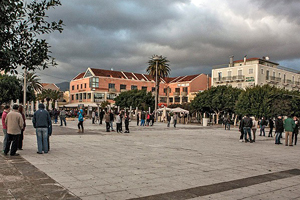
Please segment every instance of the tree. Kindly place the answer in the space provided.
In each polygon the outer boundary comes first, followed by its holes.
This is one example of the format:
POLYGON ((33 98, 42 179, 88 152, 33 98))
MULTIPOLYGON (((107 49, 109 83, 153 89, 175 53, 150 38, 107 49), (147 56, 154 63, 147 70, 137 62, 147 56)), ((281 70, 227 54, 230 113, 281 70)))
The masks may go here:
POLYGON ((46 99, 48 109, 49 107, 49 103, 52 99, 53 102, 57 100, 62 97, 62 93, 59 91, 48 89, 43 89, 45 90, 41 90, 43 91, 37 95, 37 99, 41 101, 42 102, 44 102, 46 99))
MULTIPOLYGON (((28 91, 28 88, 32 88, 35 92, 41 92, 43 88, 42 84, 40 82, 40 78, 33 72, 26 72, 27 88, 28 91)), ((23 77, 21 80, 22 85, 24 85, 24 72, 23 74, 22 73, 23 77)))
POLYGON ((201 93, 198 93, 194 100, 192 101, 191 106, 192 109, 197 111, 204 112, 213 112, 216 114, 217 118, 217 122, 219 121, 219 117, 221 113, 226 111, 226 112, 230 113, 234 112, 235 104, 241 92, 241 89, 235 88, 231 86, 227 86, 223 85, 223 86, 212 87, 209 89, 201 93))
POLYGON ((0 28, 0 69, 8 72, 17 73, 17 69, 20 65, 23 69, 32 70, 39 69, 40 65, 44 69, 50 65, 56 65, 54 58, 50 57, 49 45, 45 40, 37 36, 44 34, 48 34, 54 31, 62 32, 63 22, 62 20, 50 22, 46 22, 46 11, 62 4, 57 0, 27 1, 30 3, 24 3, 24 1, 14 0, 1 0, 0 9, 0 19, 1 23, 0 28))
POLYGON ((0 75, 0 105, 2 105, 4 103, 10 103, 11 99, 12 100, 15 102, 19 98, 22 93, 22 88, 19 81, 16 76, 0 75))
POLYGON ((142 110, 148 110, 148 107, 150 107, 152 111, 154 108, 154 97, 153 97, 151 92, 147 92, 146 90, 129 90, 131 91, 122 92, 119 96, 115 98, 115 105, 119 106, 122 108, 129 108, 131 105, 133 109, 137 107, 142 110))
POLYGON ((155 79, 156 77, 156 70, 157 72, 157 76, 156 89, 157 87, 156 101, 158 104, 159 89, 159 85, 161 77, 162 78, 168 77, 170 73, 171 69, 170 71, 169 64, 167 63, 171 62, 165 57, 161 56, 153 55, 148 62, 148 67, 146 71, 151 77, 155 79), (157 71, 156 68, 156 62, 157 64, 157 71), (155 59, 159 58, 158 59, 158 60, 155 59))

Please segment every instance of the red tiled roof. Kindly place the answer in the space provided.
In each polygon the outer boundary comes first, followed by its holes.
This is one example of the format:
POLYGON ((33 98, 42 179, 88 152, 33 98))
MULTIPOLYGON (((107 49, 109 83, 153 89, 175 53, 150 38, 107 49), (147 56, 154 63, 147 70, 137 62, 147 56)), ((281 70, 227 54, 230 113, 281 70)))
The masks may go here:
POLYGON ((83 77, 85 73, 86 72, 84 72, 79 74, 74 78, 72 79, 74 80, 78 79, 83 78, 83 77))
POLYGON ((195 78, 201 74, 197 74, 195 75, 191 75, 187 76, 180 80, 178 81, 181 82, 190 81, 194 79, 195 78))
POLYGON ((125 78, 123 74, 121 74, 123 73, 119 71, 115 71, 109 70, 99 69, 91 68, 91 69, 95 75, 96 76, 112 77, 115 78, 125 78))

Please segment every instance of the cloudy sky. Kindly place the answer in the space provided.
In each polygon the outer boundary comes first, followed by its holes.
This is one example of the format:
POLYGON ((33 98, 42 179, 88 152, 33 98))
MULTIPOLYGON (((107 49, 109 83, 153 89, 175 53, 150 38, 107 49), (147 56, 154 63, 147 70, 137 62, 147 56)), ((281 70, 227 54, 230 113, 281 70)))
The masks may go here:
POLYGON ((277 62, 283 66, 300 70, 300 0, 295 0, 61 0, 62 6, 48 12, 49 20, 63 19, 65 25, 63 33, 55 33, 45 36, 51 46, 52 56, 56 58, 59 66, 39 72, 42 82, 51 82, 58 83, 70 80, 79 73, 83 72, 89 67, 105 69, 121 70, 131 72, 146 73, 147 62, 153 54, 162 55, 170 59, 171 76, 188 75, 202 73, 211 73, 211 67, 215 65, 228 64, 230 55, 234 55, 235 60, 243 59, 244 54, 249 57, 258 57, 269 56, 271 61, 277 62))

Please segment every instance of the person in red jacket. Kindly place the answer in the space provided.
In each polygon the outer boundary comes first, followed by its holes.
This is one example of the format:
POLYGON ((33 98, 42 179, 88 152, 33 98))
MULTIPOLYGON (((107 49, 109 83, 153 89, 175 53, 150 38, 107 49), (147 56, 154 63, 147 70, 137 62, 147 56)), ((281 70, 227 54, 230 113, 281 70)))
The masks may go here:
POLYGON ((10 111, 10 106, 8 105, 7 104, 4 108, 4 110, 2 116, 2 123, 4 136, 3 145, 3 153, 5 150, 8 136, 7 131, 7 127, 5 123, 5 120, 7 115, 10 111))

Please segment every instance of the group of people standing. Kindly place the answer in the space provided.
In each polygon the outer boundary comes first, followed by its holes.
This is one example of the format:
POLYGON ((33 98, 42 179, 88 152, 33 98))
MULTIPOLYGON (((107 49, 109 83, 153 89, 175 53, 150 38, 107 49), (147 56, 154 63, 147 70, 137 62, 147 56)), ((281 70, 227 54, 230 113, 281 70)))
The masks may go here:
MULTIPOLYGON (((23 145, 24 133, 26 125, 26 118, 25 118, 23 106, 21 105, 13 104, 12 109, 7 104, 4 108, 4 111, 2 115, 2 123, 4 136, 3 147, 3 154, 7 156, 10 151, 10 156, 18 156, 17 150, 23 150, 23 145)), ((34 114, 32 119, 33 127, 36 128, 37 143, 38 149, 37 153, 40 154, 44 153, 48 153, 50 148, 49 143, 49 137, 52 132, 52 124, 49 112, 45 110, 44 104, 39 104, 39 109, 34 114)))
POLYGON ((253 117, 250 118, 249 115, 245 115, 247 116, 244 116, 240 123, 239 130, 241 132, 240 139, 241 142, 248 142, 252 143, 255 142, 257 128, 260 128, 260 132, 259 136, 266 136, 265 129, 269 124, 269 132, 268 137, 273 137, 273 130, 275 125, 275 144, 282 144, 280 140, 282 137, 282 133, 285 132, 285 146, 293 146, 293 141, 295 146, 297 143, 297 138, 299 130, 299 120, 295 115, 293 118, 289 115, 284 121, 282 116, 278 116, 275 121, 275 124, 273 120, 273 119, 266 120, 266 119, 267 118, 263 117, 258 121, 253 117))
POLYGON ((137 115, 137 126, 149 126, 153 126, 155 121, 155 116, 154 112, 152 113, 147 112, 143 111, 141 112, 141 116, 138 112, 137 115), (139 125, 139 121, 141 118, 141 121, 140 125, 139 125))

